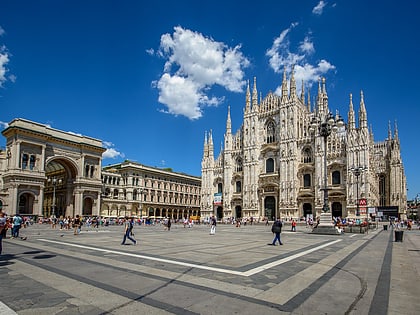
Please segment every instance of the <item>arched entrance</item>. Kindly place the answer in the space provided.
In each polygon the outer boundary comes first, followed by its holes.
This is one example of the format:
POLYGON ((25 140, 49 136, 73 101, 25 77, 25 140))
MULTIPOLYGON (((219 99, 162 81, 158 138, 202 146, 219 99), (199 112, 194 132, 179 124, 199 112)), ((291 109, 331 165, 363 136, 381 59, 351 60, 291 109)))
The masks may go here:
MULTIPOLYGON (((56 217, 65 216, 75 216, 75 207, 73 195, 74 191, 74 183, 76 180, 77 172, 77 168, 74 164, 74 162, 66 158, 62 157, 56 158, 54 157, 49 159, 45 167, 45 182, 43 206, 43 210, 42 215, 45 217, 49 217, 55 215, 56 217)), ((88 202, 85 197, 80 214, 85 215, 92 215, 92 209, 93 201, 88 202)))
POLYGON ((8 212, 48 217, 52 215, 74 216, 83 214, 84 200, 89 196, 92 200, 92 206, 90 210, 94 215, 99 215, 100 195, 102 186, 101 179, 101 164, 102 154, 107 150, 101 146, 103 141, 73 133, 61 131, 50 126, 19 118, 12 121, 2 133, 6 138, 6 157, 5 161, 9 179, 4 183, 2 192, 4 203, 8 205, 8 212))
POLYGON ((313 216, 312 209, 312 205, 309 203, 304 203, 303 206, 303 215, 305 218, 305 219, 309 217, 312 217, 313 216))
POLYGON ((33 215, 33 208, 35 197, 33 194, 27 193, 22 193, 19 198, 18 211, 16 212, 22 215, 33 215))
POLYGON ((235 215, 236 219, 242 218, 242 210, 241 206, 237 205, 235 208, 235 215))
POLYGON ((339 202, 333 202, 332 205, 332 217, 341 217, 343 216, 342 211, 342 204, 339 202))
POLYGON ((274 220, 276 215, 276 204, 275 197, 273 196, 267 196, 264 200, 264 216, 268 218, 270 220, 274 220))

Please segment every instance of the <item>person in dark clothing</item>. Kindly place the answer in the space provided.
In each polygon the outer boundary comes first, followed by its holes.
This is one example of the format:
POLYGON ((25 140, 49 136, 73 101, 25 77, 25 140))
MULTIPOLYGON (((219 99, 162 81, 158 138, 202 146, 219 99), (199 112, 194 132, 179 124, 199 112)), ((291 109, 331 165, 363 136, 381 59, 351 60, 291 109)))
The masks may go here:
POLYGON ((275 235, 275 237, 272 242, 267 245, 276 245, 276 242, 278 239, 279 245, 283 245, 283 243, 281 241, 280 237, 282 226, 283 225, 280 219, 281 218, 277 218, 273 224, 272 227, 272 233, 276 234, 275 235))
POLYGON ((124 236, 121 245, 125 245, 125 242, 127 238, 132 241, 135 246, 137 243, 137 241, 130 236, 131 231, 130 230, 131 226, 131 222, 128 217, 125 217, 124 230, 124 236))

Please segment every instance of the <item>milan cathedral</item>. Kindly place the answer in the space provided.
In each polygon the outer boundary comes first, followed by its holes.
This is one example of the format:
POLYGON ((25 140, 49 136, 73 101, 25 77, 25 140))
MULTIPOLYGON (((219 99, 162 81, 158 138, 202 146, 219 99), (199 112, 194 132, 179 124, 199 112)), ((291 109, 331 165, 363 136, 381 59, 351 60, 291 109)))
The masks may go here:
POLYGON ((314 218, 321 214, 324 204, 324 191, 328 190, 328 207, 333 217, 342 217, 357 218, 399 216, 405 211, 407 190, 397 125, 392 133, 390 123, 387 138, 383 141, 375 142, 372 130, 368 126, 367 113, 363 93, 361 91, 357 119, 351 93, 348 106, 347 123, 338 128, 333 128, 327 139, 323 139, 318 132, 311 128, 314 120, 322 120, 331 115, 328 102, 325 79, 319 79, 317 96, 314 106, 311 105, 309 91, 305 95, 304 84, 298 97, 293 69, 289 81, 284 71, 280 97, 271 92, 264 98, 259 99, 255 77, 251 94, 249 81, 247 87, 244 112, 242 125, 236 133, 232 133, 230 107, 227 113, 226 130, 222 147, 219 155, 215 157, 212 131, 205 134, 202 167, 201 212, 202 219, 216 214, 218 219, 233 217, 237 218, 250 217, 314 218), (326 165, 326 188, 324 182, 325 172, 326 165))

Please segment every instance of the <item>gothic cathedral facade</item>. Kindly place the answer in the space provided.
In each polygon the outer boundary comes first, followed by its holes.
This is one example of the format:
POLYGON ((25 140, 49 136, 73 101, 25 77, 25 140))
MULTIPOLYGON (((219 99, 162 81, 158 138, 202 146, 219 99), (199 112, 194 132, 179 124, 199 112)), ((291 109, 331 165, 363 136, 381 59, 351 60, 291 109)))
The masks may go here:
POLYGON ((248 82, 242 126, 232 134, 230 108, 228 109, 224 142, 219 155, 215 158, 212 131, 205 134, 202 164, 201 214, 202 218, 214 215, 219 219, 252 217, 257 218, 306 218, 311 215, 314 219, 321 214, 324 202, 324 190, 328 190, 328 204, 332 217, 366 218, 376 216, 399 216, 406 211, 406 180, 400 150, 400 145, 397 126, 392 134, 390 125, 387 139, 381 142, 374 142, 373 132, 368 128, 367 112, 362 91, 358 111, 358 120, 356 125, 355 109, 350 95, 347 123, 343 126, 333 130, 326 140, 320 136, 319 130, 313 132, 311 126, 314 119, 323 120, 330 114, 325 79, 319 81, 318 92, 314 106, 311 106, 309 91, 306 96, 303 85, 299 97, 293 72, 288 80, 284 71, 280 97, 271 92, 264 98, 259 100, 255 77, 253 85, 252 94, 248 82), (325 185, 324 160, 326 155, 327 185, 325 185))

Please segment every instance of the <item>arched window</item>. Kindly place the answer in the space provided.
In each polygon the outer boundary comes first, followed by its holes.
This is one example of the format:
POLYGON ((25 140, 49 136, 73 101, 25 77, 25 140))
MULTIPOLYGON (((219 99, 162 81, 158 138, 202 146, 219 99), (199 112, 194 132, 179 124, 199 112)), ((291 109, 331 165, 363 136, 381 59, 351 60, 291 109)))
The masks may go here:
POLYGON ((302 153, 302 162, 305 163, 312 163, 312 153, 310 148, 305 148, 302 153))
POLYGON ((266 160, 266 173, 273 173, 274 171, 274 160, 271 158, 270 158, 266 160))
POLYGON ((311 178, 310 174, 304 174, 303 179, 304 185, 302 185, 306 188, 311 186, 311 178))
POLYGON ((241 181, 236 181, 236 193, 240 193, 241 191, 241 181))
POLYGON ((276 141, 275 136, 275 125, 273 121, 271 121, 267 123, 266 128, 266 142, 268 143, 272 143, 276 141))
POLYGON ((334 171, 332 174, 332 183, 333 185, 337 185, 341 184, 341 176, 339 171, 334 171))

